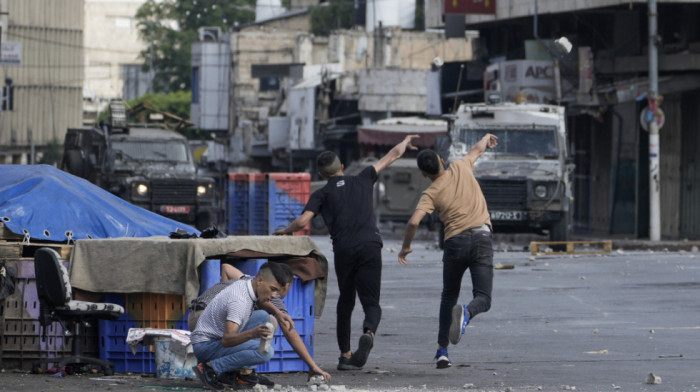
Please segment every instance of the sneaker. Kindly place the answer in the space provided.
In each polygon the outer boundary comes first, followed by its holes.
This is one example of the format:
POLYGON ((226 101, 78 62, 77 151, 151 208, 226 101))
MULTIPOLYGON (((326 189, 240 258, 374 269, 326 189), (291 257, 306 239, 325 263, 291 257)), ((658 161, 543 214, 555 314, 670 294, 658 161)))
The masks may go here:
POLYGON ((466 328, 470 320, 468 310, 466 305, 456 304, 452 310, 452 319, 449 331, 449 339, 451 344, 456 345, 460 341, 466 330, 466 328))
POLYGON ((361 368, 365 365, 368 358, 370 352, 373 346, 373 338, 372 334, 368 333, 364 333, 359 340, 358 349, 352 355, 351 360, 354 365, 361 368))
POLYGON ((259 384, 265 386, 274 387, 275 383, 268 378, 263 375, 256 373, 254 369, 252 373, 246 374, 238 374, 238 378, 237 381, 242 384, 247 383, 245 384, 254 385, 259 384))
POLYGON ((337 368, 339 370, 360 370, 362 367, 355 366, 352 362, 351 358, 347 358, 342 356, 340 357, 339 358, 339 362, 337 368))
POLYGON ((210 366, 205 363, 200 363, 192 368, 195 374, 200 380, 206 389, 217 390, 224 390, 225 386, 218 381, 217 376, 214 370, 210 366))
POLYGON ((448 368, 452 366, 451 362, 448 356, 448 353, 446 348, 439 348, 436 354, 434 359, 437 361, 437 369, 441 369, 448 368))

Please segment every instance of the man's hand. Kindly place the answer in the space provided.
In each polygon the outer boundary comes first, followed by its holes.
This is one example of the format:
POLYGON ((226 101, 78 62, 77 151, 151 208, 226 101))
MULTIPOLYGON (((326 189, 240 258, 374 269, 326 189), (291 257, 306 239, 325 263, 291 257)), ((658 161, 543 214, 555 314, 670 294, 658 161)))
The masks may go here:
POLYGON ((252 329, 251 331, 253 338, 266 338, 272 334, 274 332, 267 328, 266 324, 261 324, 252 329))
POLYGON ((416 135, 409 135, 405 137, 403 141, 399 144, 401 150, 401 154, 402 156, 406 149, 415 150, 417 150, 417 147, 413 146, 411 143, 412 139, 419 138, 419 135, 415 134, 416 135))
POLYGON ((491 149, 495 148, 498 144, 498 137, 492 134, 486 134, 483 139, 486 139, 486 147, 490 149, 491 149))
POLYGON ((275 316, 280 326, 284 328, 285 323, 287 327, 286 329, 289 330, 293 330, 295 326, 292 317, 287 314, 282 312, 278 312, 275 316))
POLYGON ((402 248, 398 256, 398 260, 400 264, 407 265, 408 263, 406 259, 406 256, 412 252, 412 249, 408 248, 402 248))
POLYGON ((307 381, 311 379, 312 376, 317 375, 321 375, 327 383, 331 381, 331 375, 316 365, 312 368, 310 368, 307 381))

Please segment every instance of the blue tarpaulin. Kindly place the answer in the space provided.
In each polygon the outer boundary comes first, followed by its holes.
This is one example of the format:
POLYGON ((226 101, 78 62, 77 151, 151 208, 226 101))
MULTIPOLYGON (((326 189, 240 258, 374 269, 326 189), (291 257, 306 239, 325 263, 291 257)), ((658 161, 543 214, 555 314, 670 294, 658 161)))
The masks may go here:
POLYGON ((72 239, 134 237, 147 237, 157 235, 168 235, 180 228, 190 233, 200 234, 197 230, 186 224, 169 219, 134 205, 83 179, 48 165, 0 165, 0 219, 11 232, 21 235, 28 236, 32 239, 62 242, 72 239))

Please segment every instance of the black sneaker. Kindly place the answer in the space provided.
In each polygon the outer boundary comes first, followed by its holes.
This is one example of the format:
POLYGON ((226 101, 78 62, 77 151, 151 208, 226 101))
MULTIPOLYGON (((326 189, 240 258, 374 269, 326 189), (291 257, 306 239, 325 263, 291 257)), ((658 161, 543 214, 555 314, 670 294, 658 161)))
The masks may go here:
POLYGON ((337 368, 339 370, 360 370, 362 367, 355 366, 352 362, 351 358, 347 358, 342 356, 340 357, 339 358, 339 362, 337 368))
POLYGON ((217 390, 222 390, 227 389, 217 378, 215 371, 210 366, 205 363, 200 363, 192 368, 194 372, 203 384, 206 389, 217 390))
POLYGON ((248 374, 244 374, 238 373, 237 377, 237 381, 241 384, 250 385, 254 385, 258 384, 270 387, 274 387, 275 383, 265 376, 257 373, 253 370, 254 371, 248 374))
POLYGON ((370 352, 373 346, 373 338, 372 334, 368 333, 364 333, 359 340, 358 349, 352 355, 351 359, 353 364, 361 368, 365 365, 368 358, 370 352))

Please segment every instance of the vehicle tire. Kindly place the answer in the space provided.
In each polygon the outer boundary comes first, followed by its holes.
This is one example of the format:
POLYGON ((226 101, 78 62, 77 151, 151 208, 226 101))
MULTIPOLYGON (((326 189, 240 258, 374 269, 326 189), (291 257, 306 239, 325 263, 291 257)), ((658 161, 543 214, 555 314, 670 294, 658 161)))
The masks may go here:
POLYGON ((568 216, 565 212, 560 219, 560 220, 554 223, 550 227, 549 231, 550 241, 569 241, 569 233, 568 222, 569 224, 568 216))
POLYGON ((103 372, 105 376, 110 376, 114 375, 114 367, 112 366, 108 366, 104 368, 103 372))
POLYGON ((197 217, 195 227, 199 230, 201 231, 206 229, 212 226, 212 218, 210 213, 206 212, 202 213, 200 213, 197 217))

